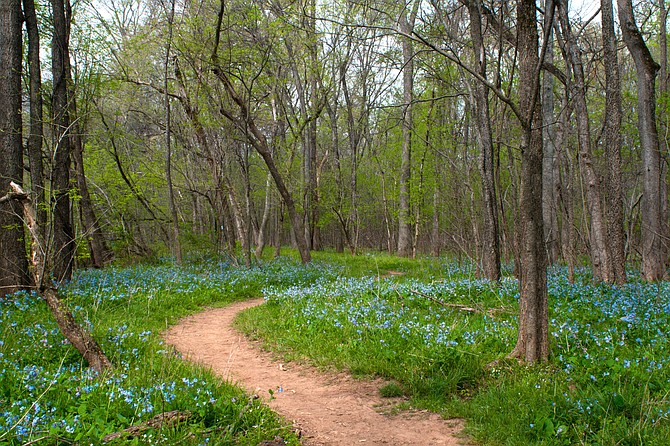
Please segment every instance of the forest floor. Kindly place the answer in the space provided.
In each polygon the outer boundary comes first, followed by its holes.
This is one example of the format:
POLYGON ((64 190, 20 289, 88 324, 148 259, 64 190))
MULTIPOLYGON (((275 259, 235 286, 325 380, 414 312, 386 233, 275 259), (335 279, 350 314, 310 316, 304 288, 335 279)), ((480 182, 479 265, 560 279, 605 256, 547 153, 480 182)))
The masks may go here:
POLYGON ((401 410, 402 398, 382 398, 378 389, 386 383, 381 380, 366 380, 356 379, 345 373, 322 372, 313 367, 293 362, 284 364, 262 348, 260 342, 250 341, 231 325, 238 312, 262 303, 261 299, 235 303, 223 308, 211 309, 184 319, 165 333, 166 342, 182 354, 184 358, 210 367, 223 378, 237 384, 264 399, 270 407, 294 425, 301 435, 302 444, 307 446, 396 445, 470 445, 462 433, 462 420, 444 420, 440 415, 425 411, 401 410))

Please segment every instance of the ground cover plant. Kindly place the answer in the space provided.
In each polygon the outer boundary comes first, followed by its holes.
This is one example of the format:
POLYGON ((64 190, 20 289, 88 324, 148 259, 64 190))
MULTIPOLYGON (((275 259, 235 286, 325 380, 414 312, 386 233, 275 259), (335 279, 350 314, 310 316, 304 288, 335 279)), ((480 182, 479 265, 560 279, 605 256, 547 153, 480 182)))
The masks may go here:
MULTIPOLYGON (((255 400, 251 400, 239 389, 224 383, 203 369, 184 362, 161 342, 160 332, 180 317, 209 305, 222 305, 235 300, 256 296, 264 286, 313 282, 332 275, 331 270, 315 265, 304 267, 287 260, 280 260, 249 269, 233 268, 229 262, 208 257, 180 268, 169 262, 151 265, 81 271, 61 292, 78 320, 92 331, 115 366, 110 374, 97 376, 86 368, 77 352, 63 338, 41 299, 27 292, 18 293, 0 302, 0 446, 38 442, 42 444, 99 444, 104 436, 150 419, 158 414, 176 410, 190 412, 189 418, 178 425, 160 430, 150 430, 131 440, 137 444, 255 444, 279 435, 290 444, 298 444, 298 440, 275 414, 255 400)), ((127 438, 116 441, 127 444, 127 438)))
MULTIPOLYGON (((563 268, 552 269, 549 273, 551 357, 548 364, 528 367, 504 359, 516 342, 518 286, 516 280, 507 276, 498 285, 476 279, 472 265, 447 262, 439 269, 413 267, 411 278, 378 270, 379 259, 368 257, 368 275, 359 264, 355 269, 359 277, 344 277, 287 287, 268 286, 263 292, 268 304, 251 310, 238 319, 240 328, 265 340, 268 346, 292 359, 306 359, 319 366, 350 370, 355 374, 383 376, 392 383, 387 393, 394 395, 401 389, 411 404, 442 412, 445 416, 466 417, 469 433, 484 444, 667 444, 670 433, 670 384, 668 333, 670 306, 670 285, 666 282, 652 284, 634 282, 624 286, 595 285, 586 271, 581 271, 573 285, 568 282, 563 268)), ((395 273, 402 272, 402 264, 394 266, 395 273)))

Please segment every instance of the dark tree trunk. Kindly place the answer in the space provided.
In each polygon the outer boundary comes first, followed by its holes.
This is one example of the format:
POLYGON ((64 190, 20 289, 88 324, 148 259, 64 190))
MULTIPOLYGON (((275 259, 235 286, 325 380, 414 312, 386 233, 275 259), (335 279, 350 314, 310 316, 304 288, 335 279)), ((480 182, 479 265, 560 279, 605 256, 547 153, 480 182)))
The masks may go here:
MULTIPOLYGON (((10 181, 22 184, 23 171, 22 150, 21 89, 22 49, 22 17, 20 0, 3 0, 0 4, 0 160, 0 193, 8 192, 10 181)), ((24 237, 20 205, 9 201, 0 205, 0 298, 17 291, 27 285, 28 281, 24 237)))
POLYGON ((607 235, 610 252, 613 281, 618 284, 626 283, 625 258, 625 243, 621 164, 621 141, 622 103, 619 66, 617 51, 617 43, 614 22, 612 0, 601 0, 602 32, 604 55, 606 99, 605 120, 605 152, 607 157, 608 175, 608 201, 607 214, 608 222, 607 235))
MULTIPOLYGON (((535 0, 517 0, 517 16, 519 67, 519 106, 521 122, 523 132, 521 144, 521 264, 519 329, 517 342, 514 351, 509 355, 529 362, 546 361, 548 357, 548 319, 546 271, 547 265, 544 241, 542 202, 542 119, 539 97, 539 75, 538 38, 535 0)), ((548 13, 553 13, 552 8, 546 8, 548 13)), ((551 27, 551 19, 547 24, 551 27)))
POLYGON ((44 169, 42 156, 43 138, 44 137, 42 88, 40 54, 40 39, 37 18, 35 10, 34 0, 23 0, 23 4, 28 40, 28 52, 30 103, 30 132, 27 139, 27 150, 29 159, 32 196, 37 209, 37 222, 42 239, 45 239, 45 229, 47 222, 44 182, 44 169))
POLYGON ((54 160, 51 183, 52 187, 52 200, 53 218, 52 225, 54 259, 53 272, 56 282, 71 278, 75 250, 74 233, 71 220, 70 197, 70 168, 71 160, 69 108, 67 83, 68 79, 67 70, 69 54, 69 37, 67 32, 68 28, 63 0, 52 0, 53 21, 52 52, 52 71, 53 83, 52 106, 54 160))
POLYGON ((664 225, 662 219, 662 210, 664 205, 661 201, 662 195, 661 191, 664 182, 661 176, 661 162, 659 140, 656 123, 655 81, 659 66, 652 56, 635 22, 631 0, 617 0, 618 12, 624 41, 635 63, 637 74, 638 127, 642 152, 643 173, 642 178, 643 185, 641 234, 642 238, 642 275, 647 282, 661 280, 665 272, 665 255, 663 251, 664 225))
MULTIPOLYGON (((494 152, 488 98, 488 88, 480 82, 476 82, 474 87, 475 111, 475 120, 480 151, 479 167, 481 176, 483 201, 483 228, 481 237, 482 257, 481 264, 484 277, 492 281, 498 281, 500 277, 499 225, 498 221, 494 161, 494 152)), ((487 63, 482 31, 482 23, 481 2, 477 0, 468 0, 467 5, 470 16, 470 28, 478 67, 477 71, 485 80, 487 77, 487 63)))

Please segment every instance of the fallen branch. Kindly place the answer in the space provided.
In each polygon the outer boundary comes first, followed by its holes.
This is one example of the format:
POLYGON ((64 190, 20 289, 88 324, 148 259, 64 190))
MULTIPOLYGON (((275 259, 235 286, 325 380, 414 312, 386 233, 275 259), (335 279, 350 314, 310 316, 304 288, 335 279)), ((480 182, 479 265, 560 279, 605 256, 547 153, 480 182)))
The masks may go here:
POLYGON ((155 416, 149 420, 139 424, 131 426, 121 431, 110 434, 102 438, 103 443, 106 443, 116 439, 130 439, 134 437, 137 437, 146 431, 152 429, 173 426, 188 419, 192 416, 192 413, 188 411, 176 411, 165 412, 155 416))
POLYGON ((61 332, 76 349, 80 352, 91 368, 99 373, 113 366, 99 345, 88 332, 76 322, 72 314, 67 308, 66 304, 59 299, 57 290, 49 278, 51 272, 47 256, 39 234, 35 210, 29 195, 17 184, 11 181, 10 185, 11 191, 4 196, 0 198, 0 203, 14 199, 20 201, 23 207, 24 221, 31 236, 30 268, 37 293, 45 300, 54 317, 61 332))
POLYGON ((409 291, 414 294, 418 295, 427 299, 441 306, 448 308, 453 308, 461 311, 473 313, 482 314, 486 313, 490 316, 497 314, 514 314, 510 311, 502 308, 478 308, 469 306, 462 304, 450 303, 442 301, 434 297, 424 293, 414 290, 410 289, 409 291))

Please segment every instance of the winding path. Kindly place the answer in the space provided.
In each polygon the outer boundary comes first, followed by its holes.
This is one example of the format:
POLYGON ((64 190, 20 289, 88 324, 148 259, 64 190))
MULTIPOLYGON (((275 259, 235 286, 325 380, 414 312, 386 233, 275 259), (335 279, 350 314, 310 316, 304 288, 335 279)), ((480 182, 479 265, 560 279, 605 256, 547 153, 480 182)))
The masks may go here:
POLYGON ((310 367, 291 363, 286 365, 274 360, 271 354, 262 350, 258 344, 250 341, 232 327, 232 322, 238 312, 262 303, 262 299, 236 303, 223 308, 213 309, 185 318, 166 332, 165 337, 167 343, 175 347, 185 358, 208 366, 221 376, 264 398, 271 408, 293 423, 302 435, 302 444, 308 446, 397 445, 429 446, 469 444, 460 434, 462 426, 458 420, 444 420, 439 415, 423 411, 393 411, 399 401, 380 397, 378 389, 384 382, 357 380, 344 373, 336 374, 324 374, 310 367), (271 399, 267 389, 273 389, 275 398, 271 399))

